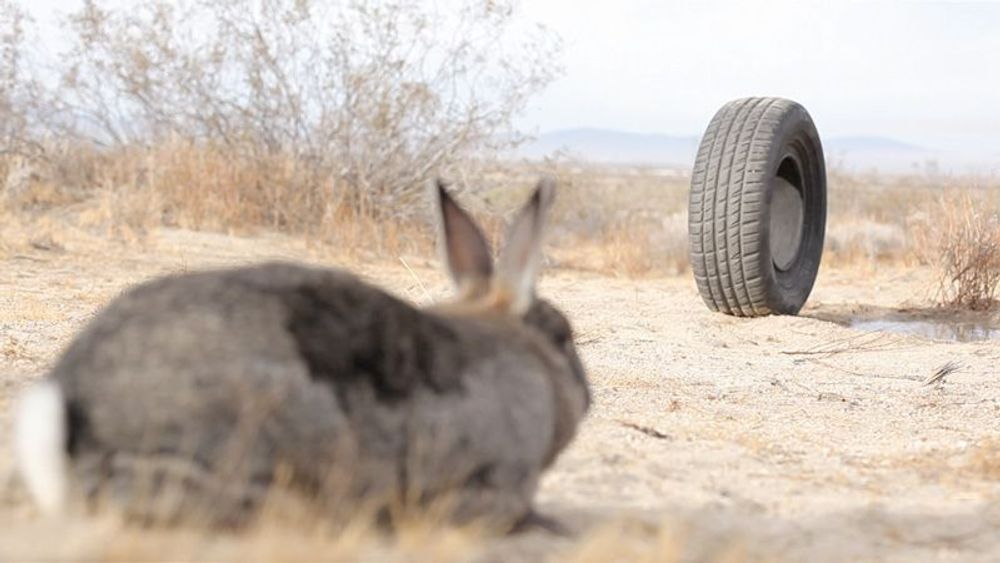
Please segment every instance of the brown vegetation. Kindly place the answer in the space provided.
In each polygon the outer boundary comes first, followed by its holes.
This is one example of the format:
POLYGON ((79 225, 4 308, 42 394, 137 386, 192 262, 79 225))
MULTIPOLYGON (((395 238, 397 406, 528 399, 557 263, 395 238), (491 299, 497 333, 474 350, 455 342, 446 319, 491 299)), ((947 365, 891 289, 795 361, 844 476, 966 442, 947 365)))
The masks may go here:
POLYGON ((60 144, 67 143, 121 165, 126 176, 140 174, 142 183, 195 180, 169 190, 196 190, 205 182, 217 182, 204 209, 188 209, 192 220, 204 222, 208 213, 220 212, 223 223, 229 213, 264 213, 249 219, 291 229, 343 205, 360 216, 404 218, 422 214, 420 199, 425 182, 439 174, 461 178, 520 140, 511 119, 560 72, 558 39, 541 26, 525 26, 511 3, 469 0, 456 11, 411 0, 331 3, 297 0, 233 0, 179 4, 158 0, 120 6, 89 0, 68 16, 62 30, 70 48, 48 60, 27 48, 31 25, 19 5, 5 1, 0 4, 0 83, 1 151, 58 166, 60 144), (248 201, 251 211, 234 209, 233 203, 248 201))
MULTIPOLYGON (((79 142, 49 146, 44 160, 15 155, 0 156, 0 208, 26 222, 55 215, 101 235, 137 242, 152 228, 170 227, 231 233, 280 232, 304 237, 312 244, 336 248, 354 256, 395 260, 401 255, 433 255, 433 230, 427 222, 430 195, 402 205, 408 209, 396 217, 391 203, 381 213, 355 205, 334 186, 308 187, 308 167, 290 156, 274 156, 262 164, 232 159, 223 145, 201 145, 177 137, 152 146, 100 150, 79 142)), ((496 242, 504 231, 505 217, 541 173, 556 176, 562 188, 556 209, 550 258, 555 265, 631 277, 685 274, 688 267, 686 202, 689 177, 672 169, 609 167, 561 162, 531 164, 494 162, 463 178, 455 187, 487 228, 488 236, 496 242)), ((939 269, 941 280, 940 298, 943 304, 976 309, 987 308, 996 301, 1000 274, 999 185, 977 183, 975 178, 930 179, 834 175, 830 177, 827 238, 824 265, 873 271, 885 266, 926 264, 939 269)))
POLYGON ((914 227, 915 237, 914 250, 920 261, 933 266, 939 272, 939 298, 944 305, 975 310, 986 310, 995 306, 1000 295, 1000 194, 996 189, 958 190, 944 190, 916 221, 914 227))

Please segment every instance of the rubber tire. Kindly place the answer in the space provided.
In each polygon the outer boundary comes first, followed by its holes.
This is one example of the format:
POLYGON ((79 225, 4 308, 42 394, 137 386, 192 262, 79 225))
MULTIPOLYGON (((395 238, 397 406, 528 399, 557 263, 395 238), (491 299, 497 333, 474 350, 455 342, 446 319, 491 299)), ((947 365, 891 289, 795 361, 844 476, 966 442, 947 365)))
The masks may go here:
POLYGON ((772 314, 796 314, 805 303, 815 282, 822 254, 826 217, 826 174, 822 147, 813 120, 801 105, 783 98, 746 98, 729 102, 716 113, 701 140, 693 172, 689 200, 689 235, 691 264, 698 289, 705 303, 711 310, 742 317, 754 317, 772 314), (781 174, 799 189, 802 213, 801 231, 797 251, 783 270, 775 265, 770 246, 771 202, 779 170, 784 163, 781 174))

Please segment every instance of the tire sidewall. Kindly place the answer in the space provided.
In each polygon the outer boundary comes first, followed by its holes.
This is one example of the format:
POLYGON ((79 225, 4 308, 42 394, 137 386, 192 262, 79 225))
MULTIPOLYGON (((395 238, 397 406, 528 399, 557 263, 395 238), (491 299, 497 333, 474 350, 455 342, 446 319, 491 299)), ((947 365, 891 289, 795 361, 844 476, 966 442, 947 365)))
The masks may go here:
POLYGON ((759 266, 765 280, 767 306, 774 314, 796 314, 804 304, 810 293, 817 277, 823 247, 826 212, 826 176, 822 149, 817 131, 809 115, 802 106, 797 104, 783 113, 771 138, 777 141, 771 144, 767 159, 765 204, 761 235, 764 242, 759 266), (803 200, 803 218, 802 233, 796 258, 786 269, 780 270, 775 266, 770 247, 770 231, 771 205, 775 188, 775 181, 780 167, 786 158, 791 158, 797 165, 801 178, 801 193, 803 200))

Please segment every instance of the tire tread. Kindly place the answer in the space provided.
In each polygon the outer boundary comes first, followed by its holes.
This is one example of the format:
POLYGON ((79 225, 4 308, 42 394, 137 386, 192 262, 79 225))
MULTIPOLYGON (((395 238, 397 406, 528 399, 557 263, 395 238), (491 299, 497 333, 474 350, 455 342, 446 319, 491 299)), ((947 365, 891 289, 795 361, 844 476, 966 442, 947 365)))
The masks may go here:
POLYGON ((691 263, 698 290, 710 310, 738 316, 760 316, 771 313, 767 304, 767 294, 758 259, 764 243, 762 239, 766 183, 765 170, 769 149, 782 114, 794 103, 781 98, 756 97, 731 101, 717 112, 701 141, 693 172, 689 202, 689 230, 691 263))

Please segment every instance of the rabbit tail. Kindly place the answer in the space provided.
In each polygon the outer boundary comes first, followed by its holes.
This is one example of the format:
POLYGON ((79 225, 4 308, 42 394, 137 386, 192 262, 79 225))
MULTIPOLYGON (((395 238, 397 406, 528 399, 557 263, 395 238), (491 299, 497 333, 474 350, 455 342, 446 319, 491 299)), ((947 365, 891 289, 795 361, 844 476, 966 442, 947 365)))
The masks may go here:
POLYGON ((62 391, 56 381, 46 380, 31 387, 21 396, 15 417, 15 453, 20 474, 34 500, 44 513, 57 513, 66 502, 67 484, 67 410, 62 391))

